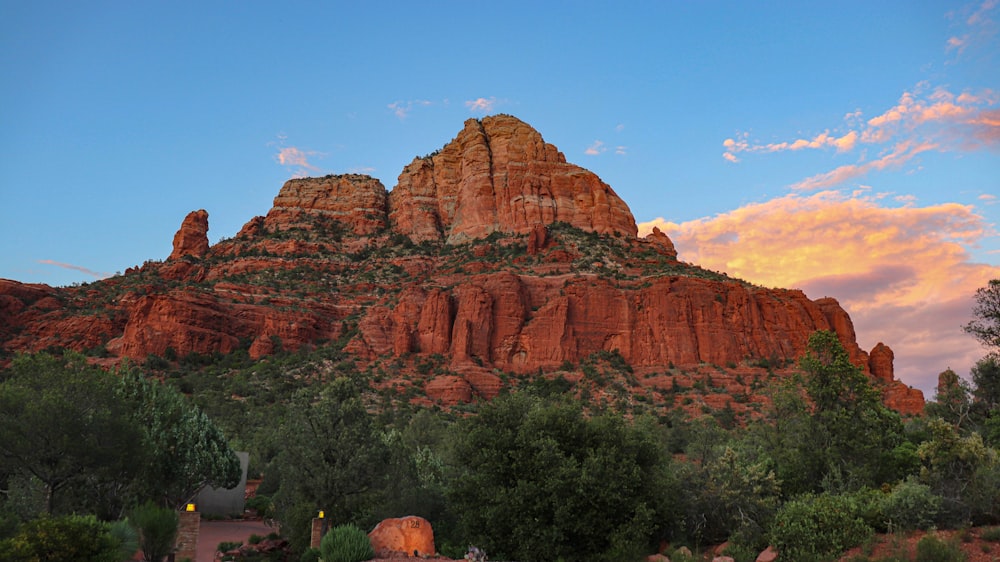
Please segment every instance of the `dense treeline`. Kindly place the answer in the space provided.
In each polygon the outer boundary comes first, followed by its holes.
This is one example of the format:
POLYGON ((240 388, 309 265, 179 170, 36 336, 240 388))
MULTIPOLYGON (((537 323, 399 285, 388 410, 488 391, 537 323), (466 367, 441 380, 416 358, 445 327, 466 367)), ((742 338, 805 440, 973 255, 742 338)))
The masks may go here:
MULTIPOLYGON (((769 543, 796 561, 820 560, 863 542, 874 532, 1000 524, 1000 359, 992 353, 976 364, 969 383, 948 371, 925 416, 905 420, 882 404, 877 384, 852 364, 834 333, 818 332, 811 337, 797 374, 771 387, 769 409, 743 425, 721 424, 714 416, 623 414, 583 401, 557 380, 542 379, 462 412, 407 407, 406 399, 373 391, 372 373, 359 371, 335 342, 308 353, 282 354, 257 363, 238 353, 223 357, 153 358, 144 366, 168 380, 162 385, 130 365, 109 374, 72 355, 22 355, 0 377, 0 541, 42 515, 95 514, 100 520, 115 520, 146 499, 175 506, 205 482, 231 483, 231 453, 222 435, 236 448, 251 451, 251 472, 263 476, 260 507, 277 519, 298 553, 306 549, 310 519, 322 508, 332 524, 353 523, 368 529, 385 516, 420 515, 432 521, 439 551, 458 558, 470 543, 486 549, 494 560, 638 560, 664 543, 694 548, 730 541, 729 553, 738 560, 751 560, 769 543)), ((967 329, 992 347, 1000 317, 989 301, 1000 289, 1000 281, 978 293, 977 322, 967 329)))

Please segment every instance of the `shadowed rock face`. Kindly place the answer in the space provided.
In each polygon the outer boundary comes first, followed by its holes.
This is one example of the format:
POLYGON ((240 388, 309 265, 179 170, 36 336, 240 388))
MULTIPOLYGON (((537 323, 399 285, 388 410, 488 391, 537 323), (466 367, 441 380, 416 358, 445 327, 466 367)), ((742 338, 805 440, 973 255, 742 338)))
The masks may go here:
POLYGON ((469 119, 457 137, 432 156, 416 159, 404 169, 390 196, 390 218, 394 229, 416 241, 439 240, 458 242, 484 237, 494 232, 528 234, 536 225, 565 222, 584 230, 607 234, 616 233, 634 237, 637 232, 635 221, 627 206, 610 187, 589 171, 566 162, 565 157, 553 145, 545 143, 540 134, 527 124, 511 116, 494 116, 479 120, 469 119))
MULTIPOLYGON (((671 239, 658 230, 640 240, 632 214, 615 192, 592 173, 570 163, 527 124, 507 115, 467 121, 457 136, 433 156, 416 159, 404 169, 391 193, 375 178, 354 174, 288 180, 281 188, 268 214, 252 218, 234 238, 209 246, 207 211, 189 213, 175 236, 171 258, 127 270, 125 274, 80 287, 53 288, 0 280, 0 347, 9 352, 60 346, 80 350, 104 347, 111 359, 221 352, 245 348, 253 358, 342 338, 348 351, 361 361, 434 356, 447 365, 448 375, 426 378, 424 394, 444 405, 496 395, 504 383, 493 370, 524 375, 555 371, 601 352, 615 351, 630 365, 650 374, 649 382, 674 380, 663 373, 683 365, 729 365, 733 373, 758 362, 784 366, 801 356, 811 332, 833 330, 855 363, 880 381, 890 406, 910 414, 923 409, 923 395, 893 379, 893 351, 881 343, 869 354, 859 348, 851 319, 835 299, 810 300, 801 291, 759 288, 679 261, 671 239)), ((734 393, 749 392, 733 377, 714 375, 734 393)))

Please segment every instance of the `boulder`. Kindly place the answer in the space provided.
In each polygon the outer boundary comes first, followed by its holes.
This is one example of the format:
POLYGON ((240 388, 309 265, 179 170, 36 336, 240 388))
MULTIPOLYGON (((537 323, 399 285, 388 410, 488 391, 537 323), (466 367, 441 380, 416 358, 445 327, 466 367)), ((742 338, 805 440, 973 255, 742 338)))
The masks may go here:
POLYGON ((433 530, 430 523, 425 518, 414 516, 407 516, 400 518, 391 518, 382 521, 368 534, 377 557, 382 558, 389 558, 396 556, 428 557, 435 555, 435 550, 433 530))

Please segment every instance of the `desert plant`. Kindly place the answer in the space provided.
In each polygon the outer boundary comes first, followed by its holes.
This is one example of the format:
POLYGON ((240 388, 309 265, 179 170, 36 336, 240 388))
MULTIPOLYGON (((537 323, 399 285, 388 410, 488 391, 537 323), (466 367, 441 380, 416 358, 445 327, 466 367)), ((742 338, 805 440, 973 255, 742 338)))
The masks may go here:
POLYGON ((127 519, 121 521, 117 521, 110 524, 109 533, 112 539, 117 546, 120 556, 118 560, 122 561, 131 560, 133 556, 139 548, 139 536, 137 531, 127 519))
POLYGON ((980 534, 980 538, 987 541, 996 542, 1000 542, 1000 527, 991 527, 982 530, 980 534))
POLYGON ((917 543, 916 552, 916 562, 963 562, 967 559, 956 543, 948 541, 944 541, 932 534, 924 537, 917 543))
POLYGON ((322 538, 320 547, 321 557, 324 562, 360 562, 368 560, 374 557, 374 551, 369 538, 363 531, 353 524, 335 526, 322 538))
POLYGON ((771 542, 782 555, 801 562, 820 560, 860 544, 873 533, 873 529, 863 519, 864 509, 854 497, 844 495, 822 494, 818 495, 806 494, 783 505, 776 514, 770 530, 771 542))
POLYGON ((150 501, 134 509, 131 515, 130 520, 139 532, 141 550, 142 548, 144 562, 160 562, 170 553, 173 548, 178 529, 179 521, 177 513, 170 509, 160 507, 150 501))
POLYGON ((303 552, 299 559, 299 562, 319 562, 321 559, 321 551, 316 548, 310 547, 303 552))
POLYGON ((933 494, 930 487, 919 483, 911 479, 897 485, 882 503, 882 514, 886 525, 892 530, 904 530, 927 529, 933 525, 936 517, 940 510, 941 498, 933 494))

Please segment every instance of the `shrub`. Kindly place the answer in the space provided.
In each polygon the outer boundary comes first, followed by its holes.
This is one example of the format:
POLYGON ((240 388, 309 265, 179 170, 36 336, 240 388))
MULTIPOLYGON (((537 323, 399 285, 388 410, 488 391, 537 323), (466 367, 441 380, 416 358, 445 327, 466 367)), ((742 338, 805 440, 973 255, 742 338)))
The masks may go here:
POLYGON ((1000 527, 993 527, 982 530, 980 538, 987 541, 996 542, 1000 542, 1000 527))
POLYGON ((904 530, 927 529, 933 525, 941 507, 941 498, 932 493, 930 487, 911 480, 907 480, 897 485, 882 503, 882 512, 884 520, 890 530, 904 530))
POLYGON ((178 514, 169 508, 161 508, 150 501, 136 508, 131 515, 130 520, 139 532, 140 538, 140 544, 143 554, 143 559, 147 562, 159 562, 170 552, 174 545, 179 523, 178 514))
POLYGON ((108 524, 99 521, 92 515, 85 516, 72 515, 54 518, 45 516, 23 524, 16 535, 7 541, 0 541, 0 554, 3 559, 19 561, 44 560, 48 562, 76 562, 84 560, 92 562, 115 562, 119 560, 118 544, 111 536, 108 524))
POLYGON ((771 542, 783 557, 801 562, 818 560, 840 553, 865 541, 874 531, 863 519, 861 506, 851 496, 824 494, 817 495, 807 494, 785 503, 777 513, 771 527, 771 542))
POLYGON ((304 551, 299 560, 299 562, 319 562, 321 558, 321 551, 318 549, 310 547, 304 551))
POLYGON ((933 535, 927 535, 921 539, 917 544, 916 551, 916 562, 963 562, 967 559, 956 543, 944 541, 933 535))
POLYGON ((355 525, 350 524, 333 527, 322 539, 320 550, 323 562, 362 562, 374 558, 374 552, 369 537, 355 525))

